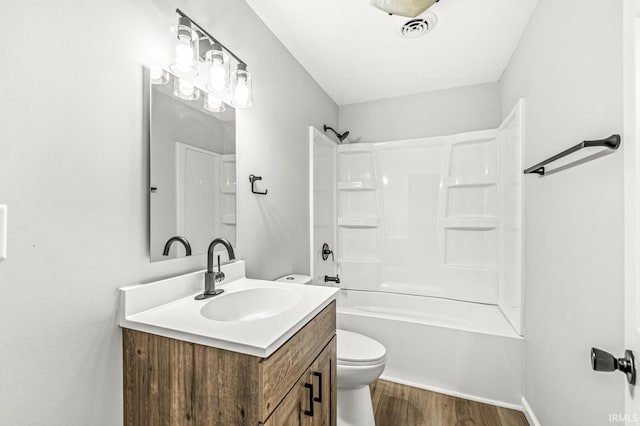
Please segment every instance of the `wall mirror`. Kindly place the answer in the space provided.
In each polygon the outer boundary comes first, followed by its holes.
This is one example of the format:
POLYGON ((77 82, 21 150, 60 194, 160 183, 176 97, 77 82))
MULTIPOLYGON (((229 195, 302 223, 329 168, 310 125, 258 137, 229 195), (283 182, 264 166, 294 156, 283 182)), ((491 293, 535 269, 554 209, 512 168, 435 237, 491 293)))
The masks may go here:
POLYGON ((166 242, 175 235, 185 237, 190 243, 193 255, 206 253, 209 243, 216 237, 226 237, 235 247, 236 241, 236 199, 235 110, 230 106, 219 103, 214 105, 205 92, 201 92, 198 88, 166 72, 151 69, 149 78, 150 144, 149 148, 150 186, 149 226, 150 230, 150 258, 151 262, 186 256, 184 245, 178 243, 172 244, 168 256, 162 255, 166 242))

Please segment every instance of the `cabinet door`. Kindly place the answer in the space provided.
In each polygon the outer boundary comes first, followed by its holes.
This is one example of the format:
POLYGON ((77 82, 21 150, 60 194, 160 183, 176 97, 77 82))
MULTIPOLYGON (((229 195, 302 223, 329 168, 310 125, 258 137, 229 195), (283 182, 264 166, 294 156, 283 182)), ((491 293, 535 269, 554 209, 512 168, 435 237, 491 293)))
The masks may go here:
POLYGON ((311 426, 311 420, 313 418, 304 412, 310 413, 309 408, 311 391, 310 384, 308 380, 310 375, 309 370, 307 370, 273 412, 265 424, 265 426, 311 426))
POLYGON ((336 365, 336 338, 335 336, 324 349, 309 368, 309 373, 308 380, 313 386, 314 413, 310 423, 315 426, 332 426, 337 424, 336 417, 337 398, 336 365))
POLYGON ((336 361, 336 336, 330 342, 300 378, 274 411, 266 422, 264 426, 337 426, 336 413, 337 402, 336 361))

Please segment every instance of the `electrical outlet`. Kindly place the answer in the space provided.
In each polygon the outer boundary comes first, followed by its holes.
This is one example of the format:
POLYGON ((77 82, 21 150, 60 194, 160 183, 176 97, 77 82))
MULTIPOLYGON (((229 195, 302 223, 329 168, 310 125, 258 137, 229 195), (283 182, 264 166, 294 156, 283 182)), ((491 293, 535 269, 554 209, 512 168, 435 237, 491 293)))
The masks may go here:
POLYGON ((7 231, 8 211, 8 207, 5 205, 0 205, 0 261, 7 259, 7 231))

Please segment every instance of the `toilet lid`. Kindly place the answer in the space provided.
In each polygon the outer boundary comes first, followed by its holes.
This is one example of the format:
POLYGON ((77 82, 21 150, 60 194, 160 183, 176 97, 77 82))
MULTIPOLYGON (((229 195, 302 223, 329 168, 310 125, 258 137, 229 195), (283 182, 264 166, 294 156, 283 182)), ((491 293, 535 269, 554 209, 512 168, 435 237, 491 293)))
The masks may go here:
POLYGON ((386 350, 384 346, 376 340, 360 334, 338 329, 336 332, 337 336, 337 358, 338 364, 347 364, 351 365, 356 364, 375 364, 384 360, 386 354, 386 350))

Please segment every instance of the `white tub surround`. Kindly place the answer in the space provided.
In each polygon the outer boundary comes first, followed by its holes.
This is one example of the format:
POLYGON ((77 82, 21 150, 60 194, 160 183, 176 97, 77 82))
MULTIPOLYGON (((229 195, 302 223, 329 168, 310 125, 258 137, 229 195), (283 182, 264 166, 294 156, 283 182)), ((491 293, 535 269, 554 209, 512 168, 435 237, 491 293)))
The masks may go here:
POLYGON ((524 339, 516 333, 511 325, 497 306, 457 301, 430 297, 385 293, 341 290, 338 300, 337 321, 338 328, 364 334, 383 344, 387 349, 385 370, 381 378, 416 387, 477 401, 515 409, 521 409, 524 339))
POLYGON ((316 284, 324 284, 327 275, 339 275, 343 289, 338 304, 338 327, 374 338, 388 348, 387 366, 382 377, 401 383, 482 402, 513 408, 521 408, 523 355, 523 288, 522 269, 523 237, 522 154, 525 132, 525 100, 520 100, 498 128, 451 135, 382 142, 363 142, 336 145, 312 129, 310 135, 312 238, 311 256, 312 274, 316 284), (332 257, 327 257, 322 249, 324 242, 330 246, 332 257))
POLYGON ((132 329, 171 338, 266 358, 270 355, 336 298, 337 289, 315 286, 306 286, 245 278, 245 265, 243 260, 221 266, 227 278, 219 287, 225 290, 223 294, 206 300, 194 300, 195 296, 203 291, 204 283, 204 270, 152 283, 119 288, 120 296, 118 317, 120 327, 132 329), (263 298, 264 310, 260 311, 259 301, 253 308, 254 316, 234 317, 233 312, 221 312, 232 304, 242 310, 243 304, 238 304, 240 298, 252 294, 268 293, 270 288, 278 297, 273 299, 277 312, 270 314, 269 297, 263 298), (219 306, 214 309, 202 309, 211 302, 219 306), (219 319, 209 319, 219 314, 219 319))
MULTIPOLYGON (((524 101, 520 100, 499 128, 454 135, 384 142, 342 144, 337 147, 337 240, 335 245, 342 286, 347 289, 438 297, 478 303, 497 305, 518 332, 522 335, 522 188, 521 157, 524 134, 524 101)), ((323 190, 332 177, 326 173, 317 184, 316 197, 326 204, 330 201, 323 190)), ((326 268, 327 261, 318 260, 317 253, 322 241, 315 241, 312 260, 317 268, 326 268)), ((324 153, 322 169, 329 170, 330 155, 324 153)), ((316 211, 318 224, 323 225, 328 221, 316 211)), ((323 233, 323 240, 331 237, 328 231, 323 233)))

